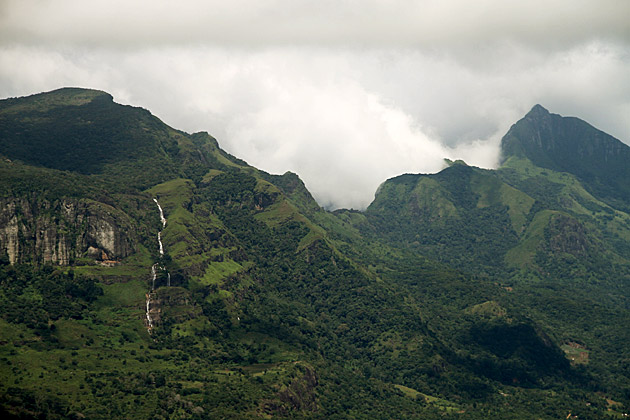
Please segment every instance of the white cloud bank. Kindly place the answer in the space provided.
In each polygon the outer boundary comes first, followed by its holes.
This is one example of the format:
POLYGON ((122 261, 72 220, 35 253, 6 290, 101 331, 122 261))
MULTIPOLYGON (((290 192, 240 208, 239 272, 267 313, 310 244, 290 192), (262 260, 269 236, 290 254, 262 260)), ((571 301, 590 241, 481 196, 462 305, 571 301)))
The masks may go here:
POLYGON ((378 185, 386 178, 407 172, 434 172, 443 168, 443 158, 462 159, 475 166, 490 167, 497 165, 500 139, 507 129, 537 102, 556 113, 579 116, 624 141, 630 142, 630 32, 626 17, 630 14, 630 2, 624 1, 453 1, 269 1, 195 2, 140 1, 6 1, 0 4, 0 97, 19 96, 67 86, 90 87, 109 91, 117 101, 147 108, 170 125, 190 132, 204 130, 214 134, 225 149, 262 169, 275 173, 298 172, 322 206, 362 208, 369 204, 378 185))

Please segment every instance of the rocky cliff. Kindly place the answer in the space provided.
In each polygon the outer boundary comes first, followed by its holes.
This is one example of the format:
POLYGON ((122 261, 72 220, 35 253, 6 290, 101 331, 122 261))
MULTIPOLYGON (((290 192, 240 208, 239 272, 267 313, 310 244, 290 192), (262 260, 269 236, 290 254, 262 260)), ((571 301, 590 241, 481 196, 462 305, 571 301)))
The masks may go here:
POLYGON ((119 260, 135 252, 136 237, 135 230, 128 216, 119 210, 102 203, 90 200, 63 199, 54 201, 22 198, 0 199, 0 253, 7 253, 10 263, 20 263, 24 262, 43 263, 49 262, 62 265, 68 265, 77 258, 85 257, 100 261, 119 260))

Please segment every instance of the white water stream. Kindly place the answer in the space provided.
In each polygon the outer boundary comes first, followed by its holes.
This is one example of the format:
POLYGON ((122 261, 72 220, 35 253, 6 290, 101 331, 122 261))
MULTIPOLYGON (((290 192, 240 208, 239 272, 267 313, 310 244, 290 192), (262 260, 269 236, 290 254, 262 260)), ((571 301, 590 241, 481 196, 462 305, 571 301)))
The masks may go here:
POLYGON ((152 320, 150 316, 150 293, 147 293, 146 296, 147 297, 146 304, 146 315, 148 326, 147 330, 150 332, 153 326, 152 320))
POLYGON ((157 199, 153 198, 154 201, 158 207, 160 215, 160 219, 164 228, 166 225, 167 221, 164 216, 163 211, 157 199))
POLYGON ((157 275, 156 268, 158 264, 156 263, 154 264, 153 264, 151 268, 152 282, 152 286, 151 290, 152 292, 155 288, 155 282, 157 275))
MULTIPOLYGON (((150 332, 153 326, 153 321, 150 315, 150 307, 152 295, 154 294, 155 288, 155 283, 157 276, 157 269, 159 268, 165 271, 165 267, 160 267, 158 263, 154 263, 151 268, 152 286, 150 292, 146 294, 146 316, 148 327, 148 331, 150 332)), ((163 210, 160 205, 157 199, 153 197, 153 200, 156 204, 159 210, 162 227, 164 229, 166 225, 167 221, 164 215, 163 210)), ((161 238, 162 231, 158 231, 158 237, 159 251, 160 257, 164 257, 164 250, 161 238)), ((171 287, 170 286, 171 275, 167 270, 167 286, 171 287)))

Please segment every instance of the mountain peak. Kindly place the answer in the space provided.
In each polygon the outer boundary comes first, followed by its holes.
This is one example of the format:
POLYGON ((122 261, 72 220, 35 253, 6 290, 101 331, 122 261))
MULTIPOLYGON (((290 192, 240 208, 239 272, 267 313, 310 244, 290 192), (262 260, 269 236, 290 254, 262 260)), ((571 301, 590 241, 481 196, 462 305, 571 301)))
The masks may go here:
POLYGON ((0 153, 12 160, 18 160, 30 165, 85 174, 99 174, 107 172, 110 179, 120 176, 133 167, 135 172, 133 178, 145 187, 165 178, 164 174, 172 170, 172 159, 180 156, 177 135, 170 134, 167 127, 147 111, 140 108, 116 104, 111 95, 99 90, 76 88, 63 88, 20 98, 0 100, 0 153))
POLYGON ((535 104, 525 117, 532 116, 545 116, 550 115, 549 111, 539 104, 535 104))
POLYGON ((593 189, 604 195, 622 199, 624 201, 630 201, 630 188, 625 181, 630 175, 630 168, 626 167, 630 156, 630 148, 619 140, 597 129, 579 118, 563 116, 551 113, 540 105, 536 105, 522 119, 512 126, 501 142, 502 161, 505 163, 511 157, 526 158, 536 166, 560 172, 568 172, 593 185, 593 189))
POLYGON ((113 104, 113 97, 106 92, 98 90, 72 87, 64 87, 53 91, 35 94, 27 96, 0 100, 0 114, 9 115, 25 115, 32 112, 48 112, 66 107, 79 107, 97 103, 105 104, 109 103, 113 104))

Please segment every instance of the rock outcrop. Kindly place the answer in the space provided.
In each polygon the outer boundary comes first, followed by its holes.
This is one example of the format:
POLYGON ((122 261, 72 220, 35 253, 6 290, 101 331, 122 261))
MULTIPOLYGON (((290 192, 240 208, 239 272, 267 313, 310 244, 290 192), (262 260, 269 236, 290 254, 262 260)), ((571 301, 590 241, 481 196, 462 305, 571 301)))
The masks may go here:
POLYGON ((100 261, 117 260, 124 258, 135 251, 135 230, 128 216, 122 212, 106 204, 89 200, 60 199, 52 202, 45 200, 20 198, 0 199, 0 253, 6 253, 12 264, 25 262, 67 265, 77 258, 85 257, 100 261))

